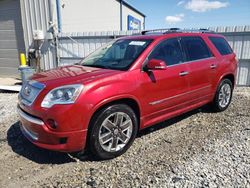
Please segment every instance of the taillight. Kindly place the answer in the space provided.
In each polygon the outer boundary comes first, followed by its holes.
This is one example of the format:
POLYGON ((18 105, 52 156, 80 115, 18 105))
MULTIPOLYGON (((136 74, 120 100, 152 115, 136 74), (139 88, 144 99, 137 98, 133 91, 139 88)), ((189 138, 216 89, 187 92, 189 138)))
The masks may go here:
POLYGON ((238 64, 239 60, 237 56, 236 55, 235 59, 237 62, 238 64))

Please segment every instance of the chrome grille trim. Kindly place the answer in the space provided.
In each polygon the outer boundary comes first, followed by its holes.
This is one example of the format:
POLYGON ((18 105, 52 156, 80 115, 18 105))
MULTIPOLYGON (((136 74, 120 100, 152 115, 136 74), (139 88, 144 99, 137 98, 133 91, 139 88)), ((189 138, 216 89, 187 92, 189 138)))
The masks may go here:
POLYGON ((41 120, 37 118, 35 118, 22 111, 18 106, 17 109, 19 116, 32 123, 39 125, 44 125, 44 122, 41 120))
POLYGON ((38 88, 39 89, 44 89, 45 88, 45 84, 43 84, 39 82, 32 80, 28 82, 30 83, 29 84, 33 86, 34 87, 38 88))
POLYGON ((20 127, 21 129, 24 133, 25 134, 27 135, 32 139, 37 141, 38 140, 38 136, 34 133, 26 128, 25 126, 21 125, 20 127))
POLYGON ((37 97, 40 93, 45 87, 45 85, 36 81, 35 81, 31 80, 33 81, 28 81, 24 84, 23 85, 21 90, 19 94, 20 100, 24 105, 31 106, 36 99, 37 97), (29 90, 28 94, 29 95, 25 94, 25 89, 27 88, 29 90))

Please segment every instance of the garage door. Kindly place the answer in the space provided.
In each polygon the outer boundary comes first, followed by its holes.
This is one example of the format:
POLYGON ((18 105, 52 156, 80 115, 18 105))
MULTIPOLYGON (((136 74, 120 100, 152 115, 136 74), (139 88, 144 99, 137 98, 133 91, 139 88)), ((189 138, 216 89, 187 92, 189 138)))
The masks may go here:
POLYGON ((0 0, 0 77, 16 77, 18 74, 19 58, 19 54, 21 51, 24 52, 24 43, 22 25, 21 18, 20 5, 20 1, 18 0, 0 0))

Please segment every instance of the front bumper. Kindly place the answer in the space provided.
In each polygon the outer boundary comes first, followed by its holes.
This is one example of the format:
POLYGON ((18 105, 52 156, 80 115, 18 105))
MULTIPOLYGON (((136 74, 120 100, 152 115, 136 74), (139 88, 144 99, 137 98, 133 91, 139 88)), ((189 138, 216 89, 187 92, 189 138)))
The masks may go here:
POLYGON ((54 130, 49 129, 49 126, 41 119, 33 116, 22 110, 18 105, 17 110, 20 117, 20 121, 21 123, 20 128, 24 136, 34 144, 38 146, 39 147, 51 150, 66 152, 72 152, 79 151, 85 148, 87 134, 87 130, 81 130, 65 132, 61 132, 54 130))

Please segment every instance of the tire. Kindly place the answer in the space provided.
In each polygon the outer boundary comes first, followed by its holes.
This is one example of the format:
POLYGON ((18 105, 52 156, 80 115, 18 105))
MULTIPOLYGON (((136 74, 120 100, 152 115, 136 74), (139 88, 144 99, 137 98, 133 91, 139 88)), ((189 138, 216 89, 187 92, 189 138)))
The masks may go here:
POLYGON ((132 144, 137 134, 138 130, 138 121, 136 116, 134 112, 128 105, 124 104, 115 104, 104 108, 94 115, 89 125, 88 146, 89 151, 93 154, 96 159, 106 160, 114 158, 119 156, 126 152, 127 150, 132 144))
POLYGON ((218 87, 216 92, 215 97, 212 104, 213 110, 216 112, 221 112, 227 109, 231 102, 233 89, 233 85, 231 81, 228 79, 223 79, 220 83, 218 87))

